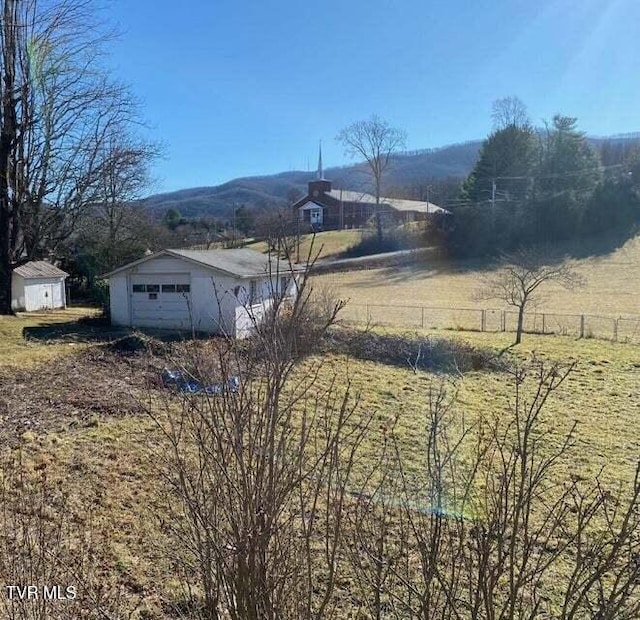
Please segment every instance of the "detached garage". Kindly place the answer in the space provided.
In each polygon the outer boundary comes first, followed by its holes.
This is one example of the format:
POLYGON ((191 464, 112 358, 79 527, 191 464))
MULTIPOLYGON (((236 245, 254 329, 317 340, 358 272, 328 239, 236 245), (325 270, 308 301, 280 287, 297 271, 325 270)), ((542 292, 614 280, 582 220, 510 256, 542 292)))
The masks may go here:
POLYGON ((293 295, 296 289, 294 280, 281 263, 280 268, 274 260, 270 266, 268 257, 256 251, 245 249, 228 250, 163 250, 121 267, 103 276, 109 280, 111 321, 114 325, 200 331, 242 337, 250 331, 253 317, 258 316, 268 307, 275 293, 293 295))
POLYGON ((50 263, 43 261, 31 261, 20 266, 13 270, 12 277, 12 298, 11 305, 13 311, 36 311, 46 309, 66 308, 66 301, 65 280, 68 274, 50 263))

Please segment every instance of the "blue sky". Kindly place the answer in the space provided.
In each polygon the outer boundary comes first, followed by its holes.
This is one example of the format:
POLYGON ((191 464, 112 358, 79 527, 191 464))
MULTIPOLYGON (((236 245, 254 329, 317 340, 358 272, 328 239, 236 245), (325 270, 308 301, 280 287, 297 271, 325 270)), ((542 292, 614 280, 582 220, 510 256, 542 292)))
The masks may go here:
POLYGON ((165 158, 155 166, 156 192, 218 184, 236 177, 315 167, 318 140, 322 138, 325 167, 348 161, 334 138, 343 126, 375 113, 408 132, 408 149, 428 148, 486 136, 491 128, 490 111, 493 100, 514 94, 525 102, 535 123, 559 113, 578 117, 580 128, 592 135, 640 131, 640 3, 636 0, 323 0, 302 2, 290 0, 111 0, 107 17, 122 31, 119 39, 110 44, 110 65, 115 76, 129 84, 137 97, 151 137, 165 144, 165 158))

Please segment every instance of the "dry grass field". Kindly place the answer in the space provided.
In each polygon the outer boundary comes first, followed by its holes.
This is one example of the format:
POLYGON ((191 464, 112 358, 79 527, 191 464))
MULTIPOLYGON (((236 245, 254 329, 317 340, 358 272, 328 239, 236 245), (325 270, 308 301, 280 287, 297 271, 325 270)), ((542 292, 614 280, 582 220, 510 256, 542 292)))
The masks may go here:
MULTIPOLYGON (((121 351, 86 335, 79 343, 75 321, 83 311, 68 311, 62 314, 0 318, 0 363, 3 367, 0 397, 0 411, 26 410, 26 403, 38 405, 30 415, 41 418, 41 424, 25 428, 23 417, 1 416, 2 436, 16 435, 10 443, 19 446, 26 467, 34 476, 45 471, 49 482, 62 484, 78 514, 85 514, 101 544, 100 563, 104 584, 122 587, 128 601, 142 601, 136 618, 165 618, 166 603, 177 594, 169 559, 171 549, 162 532, 163 515, 158 510, 158 498, 165 494, 158 457, 162 442, 157 428, 143 409, 158 402, 149 381, 167 361, 144 352, 121 351), (38 334, 42 328, 42 337, 25 340, 24 334, 38 334)), ((577 421, 576 445, 558 466, 559 479, 571 474, 592 479, 604 466, 603 480, 609 483, 631 480, 640 449, 640 435, 637 422, 640 411, 640 353, 635 345, 567 337, 527 335, 516 353, 524 362, 534 356, 554 361, 578 362, 575 370, 550 401, 544 422, 552 432, 549 445, 557 444, 577 421)), ((361 410, 375 416, 367 446, 373 452, 380 445, 383 434, 397 420, 394 433, 411 469, 420 470, 422 461, 421 442, 429 386, 439 379, 430 373, 334 355, 325 356, 317 388, 322 389, 336 376, 343 387, 349 380, 361 410)), ((404 273, 353 272, 332 277, 352 298, 360 294, 364 300, 436 303, 423 289, 427 287, 440 303, 469 299, 467 289, 481 272, 447 273, 414 272, 417 282, 404 273), (376 275, 387 275, 386 287, 374 286, 376 275)), ((514 387, 496 371, 480 370, 448 378, 450 392, 457 392, 456 413, 470 421, 489 412, 508 417, 514 387)), ((589 272, 591 285, 608 286, 606 297, 628 298, 628 313, 638 301, 638 282, 613 278, 614 267, 627 259, 627 278, 640 261, 640 246, 635 241, 609 258, 584 260, 578 267, 589 272)), ((510 334, 452 332, 446 336, 498 351, 511 342, 510 334)), ((573 309, 590 299, 583 290, 566 299, 573 309)), ((610 307, 611 299, 594 299, 592 309, 610 307)))
MULTIPOLYGON (((143 359, 129 367, 124 383, 111 395, 97 388, 92 401, 97 414, 80 421, 69 419, 52 427, 21 434, 23 459, 34 472, 46 470, 50 482, 61 481, 78 511, 92 517, 94 534, 102 542, 101 559, 104 583, 122 585, 132 599, 142 592, 147 618, 161 618, 164 605, 175 593, 169 561, 170 548, 162 533, 162 513, 158 513, 157 500, 164 492, 158 455, 162 441, 157 429, 148 416, 124 406, 133 396, 147 402, 143 359), (113 407, 114 397, 122 401, 122 410, 113 407)), ((578 360, 577 368, 548 405, 545 422, 552 429, 551 444, 559 443, 575 420, 578 424, 575 447, 559 465, 560 476, 577 475, 590 479, 604 469, 603 480, 611 484, 631 480, 640 447, 637 419, 640 414, 640 363, 636 346, 562 337, 530 336, 520 352, 524 360, 534 354, 553 360, 578 360)), ((435 378, 430 374, 376 363, 328 356, 320 380, 320 390, 337 374, 343 382, 350 380, 361 409, 375 416, 367 447, 374 451, 380 446, 384 428, 390 428, 397 419, 394 433, 411 470, 420 471, 424 455, 421 450, 428 390, 435 378)), ((456 415, 465 415, 468 421, 488 412, 507 416, 514 389, 504 377, 491 371, 476 371, 450 381, 449 390, 458 392, 456 415)), ((458 333, 453 336, 480 346, 498 347, 507 343, 503 336, 458 333)), ((113 354, 96 369, 92 360, 77 358, 88 376, 107 366, 124 368, 113 354)), ((63 395, 33 382, 31 399, 44 390, 59 408, 65 404, 63 395)))
MULTIPOLYGON (((424 265, 401 268, 364 270, 322 275, 317 278, 318 284, 332 286, 341 297, 348 298, 353 304, 399 304, 438 307, 472 308, 476 307, 501 308, 500 301, 476 301, 474 297, 481 286, 482 278, 491 272, 491 265, 469 262, 443 263, 434 266, 424 265)), ((544 289, 542 302, 538 309, 549 312, 603 315, 617 317, 640 315, 640 237, 635 237, 612 253, 581 259, 567 259, 587 281, 586 286, 572 291, 566 291, 551 284, 544 289)))

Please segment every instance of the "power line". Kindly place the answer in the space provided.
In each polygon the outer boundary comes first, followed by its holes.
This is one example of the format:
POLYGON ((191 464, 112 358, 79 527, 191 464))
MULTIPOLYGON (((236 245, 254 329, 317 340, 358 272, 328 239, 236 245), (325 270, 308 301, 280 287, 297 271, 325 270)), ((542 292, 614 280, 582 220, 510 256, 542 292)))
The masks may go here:
POLYGON ((613 164, 615 165, 603 166, 599 166, 590 168, 586 168, 578 170, 559 173, 552 173, 544 175, 534 175, 512 176, 498 176, 490 177, 494 180, 532 180, 541 179, 560 178, 581 175, 590 172, 604 171, 616 168, 622 168, 629 167, 625 164, 613 164))

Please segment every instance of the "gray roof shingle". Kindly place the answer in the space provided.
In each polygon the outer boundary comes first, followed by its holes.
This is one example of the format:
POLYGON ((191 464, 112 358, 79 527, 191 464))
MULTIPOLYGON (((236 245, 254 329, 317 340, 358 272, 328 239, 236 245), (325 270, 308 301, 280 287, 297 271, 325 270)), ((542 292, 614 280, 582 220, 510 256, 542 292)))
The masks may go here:
MULTIPOLYGON (((274 275, 278 270, 281 274, 290 271, 290 266, 286 260, 281 260, 279 266, 277 258, 271 257, 271 271, 269 267, 269 257, 257 251, 243 248, 244 249, 202 250, 170 249, 160 251, 128 264, 122 266, 98 277, 103 278, 108 278, 118 273, 125 271, 151 259, 163 256, 171 256, 185 259, 191 262, 241 278, 270 275, 270 271, 274 275)), ((297 272, 303 269, 294 265, 293 270, 297 272)))
MULTIPOLYGON (((229 273, 239 277, 262 275, 267 274, 269 260, 267 255, 248 249, 201 250, 195 250, 169 249, 168 253, 186 258, 203 265, 229 273)), ((280 270, 285 268, 282 264, 280 270)), ((275 270, 275 263, 272 268, 275 270)))
POLYGON ((50 263, 46 261, 30 261, 14 269, 14 273, 26 279, 49 278, 67 277, 69 274, 50 263))

